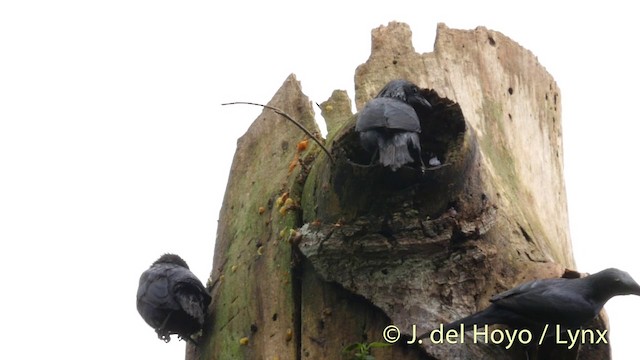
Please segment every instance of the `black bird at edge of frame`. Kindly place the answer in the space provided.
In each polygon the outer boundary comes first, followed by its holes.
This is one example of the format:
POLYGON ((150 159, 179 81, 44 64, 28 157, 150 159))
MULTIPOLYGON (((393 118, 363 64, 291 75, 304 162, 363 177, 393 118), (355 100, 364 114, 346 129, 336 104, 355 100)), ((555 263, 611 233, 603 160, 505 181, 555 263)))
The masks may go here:
POLYGON ((359 133, 361 146, 372 155, 372 164, 378 157, 378 161, 382 166, 390 168, 394 172, 403 166, 414 163, 423 173, 426 168, 422 158, 419 134, 421 130, 420 120, 418 114, 423 114, 431 110, 432 106, 423 96, 416 85, 406 80, 392 80, 384 86, 377 96, 365 104, 357 119, 355 130, 359 133))
MULTIPOLYGON (((487 325, 498 324, 506 325, 514 329, 528 329, 541 333, 545 326, 559 326, 561 331, 578 329, 597 316, 607 301, 617 295, 640 295, 640 285, 626 272, 614 268, 610 268, 585 277, 569 279, 564 278, 541 279, 528 282, 494 296, 490 299, 491 303, 486 309, 443 326, 442 335, 452 329, 473 330, 473 325, 480 327, 487 325)), ((430 336, 431 332, 419 335, 418 340, 430 336)))
POLYGON ((150 268, 143 272, 140 278, 137 294, 137 309, 145 322, 155 329, 159 339, 169 343, 171 334, 176 334, 182 339, 197 344, 197 342, 190 337, 202 329, 204 323, 208 305, 212 301, 210 296, 201 282, 189 269, 188 265, 180 256, 173 254, 164 254, 152 264, 150 268))

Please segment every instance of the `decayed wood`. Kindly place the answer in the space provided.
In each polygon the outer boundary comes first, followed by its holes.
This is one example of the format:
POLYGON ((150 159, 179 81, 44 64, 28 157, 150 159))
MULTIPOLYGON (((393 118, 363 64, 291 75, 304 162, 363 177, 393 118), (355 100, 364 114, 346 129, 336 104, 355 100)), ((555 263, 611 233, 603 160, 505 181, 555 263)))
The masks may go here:
MULTIPOLYGON (((287 236, 290 229, 297 226, 301 170, 299 165, 289 168, 296 158, 303 162, 312 160, 298 152, 297 145, 305 136, 283 117, 266 108, 243 136, 239 139, 220 216, 210 284, 213 298, 210 308, 210 322, 201 341, 202 345, 198 355, 191 349, 186 358, 215 359, 296 359, 299 352, 299 301, 297 297, 299 283, 294 273, 292 250, 287 236)), ((284 83, 269 104, 285 112, 301 122, 306 128, 318 132, 309 100, 301 91, 299 83, 292 74, 284 83)))
MULTIPOLYGON (((402 78, 415 82, 434 106, 433 114, 421 122, 423 151, 435 154, 445 165, 428 170, 424 175, 405 167, 394 174, 369 164, 369 158, 363 153, 353 129, 355 121, 346 92, 336 91, 321 107, 329 129, 326 145, 335 159, 334 163, 312 143, 306 151, 296 146, 304 135, 279 115, 266 110, 239 141, 220 217, 210 285, 213 297, 210 320, 198 350, 189 345, 187 359, 339 359, 346 345, 383 340, 383 329, 392 324, 409 336, 415 324, 419 333, 487 306, 489 297, 528 279, 559 276, 573 266, 563 179, 560 96, 554 80, 531 53, 503 35, 480 27, 471 31, 453 30, 439 24, 434 52, 420 55, 414 51, 408 26, 397 22, 372 31, 372 55, 356 72, 356 103, 358 110, 390 79, 402 78)), ((464 344, 408 344, 404 337, 393 346, 372 351, 377 359, 524 358, 526 348, 517 345, 508 350, 496 345, 471 343, 468 338, 464 344)), ((317 132, 310 104, 294 77, 289 77, 270 103, 317 132)), ((580 359, 608 359, 609 346, 583 346, 580 359)), ((541 349, 538 355, 561 359, 576 356, 559 346, 541 349)), ((600 318, 592 326, 602 328, 607 324, 600 318)))
MULTIPOLYGON (((305 185, 301 250, 325 281, 335 281, 350 291, 363 296, 381 309, 402 332, 410 335, 415 324, 419 333, 486 307, 491 296, 529 279, 561 276, 567 268, 574 268, 568 229, 563 175, 559 91, 553 79, 531 53, 500 33, 481 28, 471 31, 451 30, 440 24, 434 52, 418 55, 413 49, 409 28, 404 24, 392 23, 373 31, 372 57, 356 70, 356 104, 360 107, 391 79, 405 78, 426 89, 424 94, 434 106, 434 112, 428 120, 422 121, 422 149, 436 153, 447 166, 429 172, 421 179, 407 169, 405 174, 392 174, 379 168, 366 166, 369 160, 358 154, 357 136, 353 131, 355 117, 348 117, 328 140, 337 161, 333 166, 318 158, 305 185)), ((438 358, 520 358, 527 350, 521 345, 507 350, 495 345, 463 344, 433 344, 427 340, 422 345, 429 355, 438 358)), ((570 358, 575 355, 560 346, 543 349, 541 355, 553 353, 555 358, 570 358)), ((582 353, 581 358, 599 357, 609 352, 607 345, 582 353)))

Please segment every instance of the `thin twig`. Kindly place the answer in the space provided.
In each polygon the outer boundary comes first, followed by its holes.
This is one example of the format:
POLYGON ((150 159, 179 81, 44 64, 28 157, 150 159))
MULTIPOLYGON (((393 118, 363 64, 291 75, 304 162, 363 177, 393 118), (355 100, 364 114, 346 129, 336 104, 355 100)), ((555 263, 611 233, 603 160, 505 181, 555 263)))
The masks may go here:
POLYGON ((271 110, 280 115, 284 117, 293 123, 307 135, 316 142, 327 155, 333 165, 334 159, 326 147, 307 129, 301 124, 283 111, 277 108, 267 105, 257 103, 249 102, 229 102, 231 103, 226 103, 220 104, 224 106, 229 105, 242 104, 260 106, 271 110))

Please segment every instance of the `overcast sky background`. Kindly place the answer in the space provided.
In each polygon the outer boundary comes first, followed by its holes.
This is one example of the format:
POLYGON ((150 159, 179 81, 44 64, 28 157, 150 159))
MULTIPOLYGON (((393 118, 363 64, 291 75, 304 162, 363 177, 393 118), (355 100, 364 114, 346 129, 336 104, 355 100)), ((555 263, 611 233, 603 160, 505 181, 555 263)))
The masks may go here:
MULTIPOLYGON (((639 281, 638 234, 632 227, 638 223, 638 89, 640 82, 637 15, 633 2, 485 1, 363 2, 356 6, 346 1, 284 2, 209 1, 22 1, 0 2, 0 234, 3 317, 0 324, 0 358, 135 359, 183 359, 185 342, 162 343, 136 312, 135 297, 139 275, 164 252, 180 253, 204 283, 211 269, 217 220, 236 143, 261 109, 247 106, 221 107, 221 103, 231 101, 267 102, 290 73, 295 73, 311 101, 324 102, 334 89, 346 89, 353 98, 354 69, 369 57, 371 30, 392 20, 407 22, 412 27, 414 47, 420 52, 432 52, 438 21, 453 28, 472 29, 481 25, 503 33, 533 52, 557 81, 562 95, 565 174, 574 252, 579 271, 594 272, 613 266, 627 271, 639 281)), ((637 352, 638 297, 618 297, 608 303, 614 359, 632 359, 637 352)))

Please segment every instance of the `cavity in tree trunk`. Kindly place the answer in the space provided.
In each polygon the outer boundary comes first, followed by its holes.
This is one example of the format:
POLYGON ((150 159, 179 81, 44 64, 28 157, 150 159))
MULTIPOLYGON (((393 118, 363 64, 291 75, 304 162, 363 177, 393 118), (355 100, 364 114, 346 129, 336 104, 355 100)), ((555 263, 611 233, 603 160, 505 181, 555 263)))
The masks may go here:
MULTIPOLYGON (((376 359, 472 359, 525 358, 526 347, 475 343, 468 337, 464 344, 406 344, 414 331, 421 333, 486 307, 491 296, 527 280, 561 276, 575 267, 568 230, 567 210, 563 176, 560 94, 555 81, 537 61, 536 56, 502 34, 481 27, 471 31, 453 30, 440 23, 433 53, 419 54, 414 51, 409 27, 396 22, 372 31, 372 53, 367 62, 356 69, 356 105, 358 110, 390 80, 400 78, 417 84, 434 109, 421 123, 422 157, 436 156, 444 164, 421 175, 413 168, 402 168, 395 172, 369 165, 370 158, 359 145, 349 98, 339 90, 320 106, 329 131, 325 144, 334 161, 284 117, 266 108, 239 140, 218 225, 218 232, 209 288, 213 297, 209 318, 199 349, 189 345, 186 359, 340 359, 349 344, 383 342, 383 330, 393 324, 404 336, 392 346, 371 350, 376 359)), ((311 105, 294 76, 289 76, 268 105, 281 110, 318 135, 311 105)), ((609 359, 609 345, 600 344, 567 351, 566 346, 547 346, 537 351, 538 358, 609 359)), ((601 314, 589 327, 601 329, 607 325, 601 314)))

